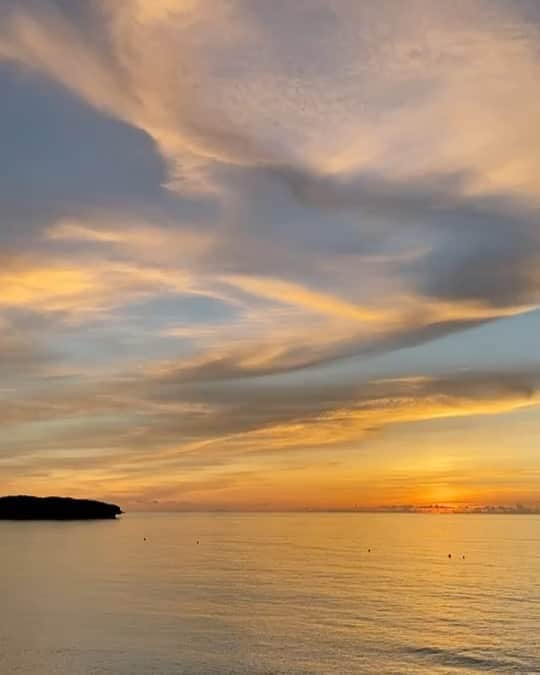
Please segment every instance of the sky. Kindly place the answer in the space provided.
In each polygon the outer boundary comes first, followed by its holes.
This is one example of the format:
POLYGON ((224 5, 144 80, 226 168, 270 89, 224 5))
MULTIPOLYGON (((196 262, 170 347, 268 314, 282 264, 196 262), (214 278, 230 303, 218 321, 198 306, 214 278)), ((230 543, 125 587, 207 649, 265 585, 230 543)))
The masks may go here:
POLYGON ((540 506, 540 113, 540 4, 534 0, 295 0, 0 0, 0 494, 58 494, 114 500, 128 510, 429 508, 436 504, 456 509, 519 505, 526 509, 540 506))

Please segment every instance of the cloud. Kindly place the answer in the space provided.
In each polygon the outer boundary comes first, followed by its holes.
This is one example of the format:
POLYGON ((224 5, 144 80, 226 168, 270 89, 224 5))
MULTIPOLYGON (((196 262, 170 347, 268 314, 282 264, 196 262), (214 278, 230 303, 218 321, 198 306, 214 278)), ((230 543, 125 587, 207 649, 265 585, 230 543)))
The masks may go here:
MULTIPOLYGON (((449 377, 419 377, 360 382, 337 382, 318 389, 284 383, 273 387, 239 382, 223 385, 200 382, 175 383, 164 370, 152 373, 133 373, 105 381, 64 381, 61 390, 49 387, 22 401, 7 397, 3 405, 0 461, 6 482, 22 476, 31 482, 66 485, 75 470, 84 472, 86 484, 95 482, 100 494, 126 494, 131 501, 137 493, 144 503, 161 495, 173 501, 184 493, 191 505, 217 503, 222 486, 226 505, 228 488, 245 492, 247 484, 280 468, 284 476, 272 478, 272 484, 296 475, 298 462, 316 472, 328 461, 326 451, 339 456, 345 464, 361 448, 368 464, 374 436, 383 435, 390 427, 418 425, 438 420, 494 416, 539 406, 539 373, 466 373, 449 377)), ((410 481, 410 470, 398 479, 400 483, 410 481)), ((428 491, 428 476, 420 478, 428 491)), ((334 467, 328 476, 340 474, 334 467)))
MULTIPOLYGON (((269 387, 241 381, 224 383, 179 378, 171 365, 145 373, 128 373, 104 382, 88 380, 86 384, 64 381, 62 389, 17 401, 6 402, 3 414, 3 425, 44 422, 62 419, 79 420, 75 429, 59 430, 59 439, 67 433, 68 444, 83 434, 80 424, 88 425, 87 442, 91 448, 100 446, 99 433, 102 428, 108 439, 103 447, 158 449, 167 450, 167 455, 180 462, 193 443, 196 461, 205 463, 203 447, 216 447, 219 456, 227 450, 265 454, 269 451, 287 452, 291 448, 313 448, 320 445, 333 445, 363 436, 388 425, 452 417, 487 415, 538 405, 539 373, 468 373, 445 377, 412 377, 360 382, 354 380, 326 385, 322 388, 308 388, 299 384, 279 384, 269 387)), ((144 456, 135 460, 144 464, 144 456)))
POLYGON ((460 13, 428 2, 414 0, 399 8, 384 2, 376 7, 360 7, 350 0, 331 3, 323 0, 296 7, 286 3, 242 2, 238 0, 216 8, 200 2, 165 3, 133 2, 114 4, 94 2, 84 14, 86 26, 76 14, 69 15, 52 1, 7 12, 2 54, 42 71, 97 107, 149 132, 173 166, 173 173, 184 178, 207 161, 245 165, 285 163, 327 173, 354 172, 364 166, 398 175, 419 175, 440 170, 443 162, 457 170, 468 167, 477 172, 480 186, 489 167, 489 178, 497 185, 526 189, 534 151, 528 142, 522 120, 530 117, 538 103, 526 84, 533 84, 537 67, 534 50, 535 26, 524 22, 519 2, 514 9, 506 3, 460 3, 460 13), (520 107, 506 105, 509 92, 520 101, 520 107), (510 126, 511 117, 517 122, 514 133, 499 133, 510 126), (511 81, 499 75, 510 70, 514 73, 511 81), (309 25, 309 30, 299 34, 298 25, 309 25), (72 55, 69 65, 64 57, 66 50, 72 55))
POLYGON ((64 313, 75 319, 84 315, 105 312, 120 304, 158 292, 180 292, 189 290, 188 278, 180 272, 170 275, 157 268, 142 268, 120 263, 113 265, 107 264, 87 266, 76 264, 69 265, 61 261, 46 263, 28 260, 20 260, 5 266, 0 276, 3 289, 0 306, 6 308, 31 308, 41 313, 46 312, 64 313))
POLYGON ((5 390, 11 395, 16 389, 16 379, 24 376, 31 377, 53 363, 57 357, 52 350, 43 344, 36 329, 25 328, 12 319, 2 318, 0 322, 0 372, 4 379, 5 390))
MULTIPOLYGON (((520 7, 513 14, 503 3, 490 13, 483 2, 473 3, 457 16, 429 3, 415 2, 389 14, 386 7, 359 9, 354 2, 315 2, 310 8, 234 2, 209 13, 205 3, 123 3, 113 8, 96 2, 85 15, 68 14, 54 2, 12 10, 7 16, 2 51, 5 57, 46 74, 92 105, 152 136, 169 165, 171 183, 182 194, 198 185, 218 196, 221 216, 229 222, 237 217, 238 203, 250 198, 233 177, 235 173, 262 172, 262 191, 270 190, 274 174, 290 186, 288 241, 295 236, 289 220, 311 216, 298 212, 294 199, 330 215, 316 226, 327 232, 337 211, 355 210, 360 221, 341 247, 369 251, 370 239, 378 241, 377 256, 388 255, 388 243, 406 226, 411 240, 424 238, 428 251, 412 264, 398 265, 399 275, 429 296, 480 301, 503 306, 532 304, 539 288, 536 270, 539 253, 536 210, 525 213, 519 199, 535 204, 535 191, 499 177, 509 173, 503 166, 495 172, 493 159, 507 146, 500 127, 525 129, 513 107, 495 105, 512 93, 519 96, 528 117, 537 102, 527 94, 536 72, 532 35, 520 23, 520 7), (302 20, 310 25, 309 39, 299 40, 294 26, 302 20), (503 66, 516 72, 513 85, 497 76, 503 66), (516 36, 505 31, 509 16, 522 27, 516 36), (280 49, 276 51, 273 26, 280 26, 280 49), (381 18, 387 20, 385 40, 378 34, 381 18), (418 33, 418 16, 432 32, 418 33), (458 114, 448 117, 455 100, 460 102, 458 114), (494 280, 493 270, 498 264, 505 271, 494 280), (316 54, 312 54, 312 35, 318 35, 316 54), (427 146, 432 160, 417 150, 427 146), (466 140, 470 146, 457 152, 466 140)), ((302 265, 302 252, 287 261, 284 246, 257 248, 266 228, 277 232, 271 214, 259 214, 257 232, 242 228, 244 251, 254 244, 253 256, 228 255, 229 239, 238 233, 238 226, 224 229, 216 247, 223 264, 241 273, 249 258, 252 268, 280 264, 290 283, 295 259, 302 265)), ((512 163, 522 152, 529 155, 532 138, 512 143, 512 163)), ((324 251, 332 250, 338 237, 325 236, 324 251)), ((302 241, 321 237, 302 228, 302 241)))
POLYGON ((43 0, 0 5, 0 86, 6 94, 0 121, 6 175, 0 209, 0 317, 6 332, 0 343, 0 367, 18 374, 25 361, 32 366, 6 398, 2 421, 10 429, 2 448, 11 471, 52 471, 61 484, 80 466, 100 489, 114 482, 132 496, 162 491, 160 499, 181 501, 166 477, 170 469, 205 470, 201 483, 187 475, 186 490, 230 490, 283 456, 307 454, 338 450, 393 426, 524 410, 537 403, 538 379, 512 363, 491 363, 492 375, 443 376, 446 361, 413 382, 405 361, 386 382, 367 382, 362 369, 371 358, 447 338, 466 361, 468 329, 489 325, 496 340, 499 322, 537 309, 540 295, 540 244, 537 158, 540 138, 529 121, 538 118, 538 18, 530 3, 480 0, 454 3, 328 0, 301 3, 233 0, 226 2, 129 0, 121 3, 43 0), (141 483, 150 466, 153 475, 148 490, 141 483))

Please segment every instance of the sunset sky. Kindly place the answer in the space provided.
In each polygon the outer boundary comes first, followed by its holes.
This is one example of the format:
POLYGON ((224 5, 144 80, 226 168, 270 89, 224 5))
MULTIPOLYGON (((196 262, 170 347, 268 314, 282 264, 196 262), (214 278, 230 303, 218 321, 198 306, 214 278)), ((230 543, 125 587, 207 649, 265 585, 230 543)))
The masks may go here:
POLYGON ((540 2, 527 0, 0 0, 0 398, 0 494, 58 494, 114 500, 126 509, 313 509, 391 506, 540 504, 540 2))

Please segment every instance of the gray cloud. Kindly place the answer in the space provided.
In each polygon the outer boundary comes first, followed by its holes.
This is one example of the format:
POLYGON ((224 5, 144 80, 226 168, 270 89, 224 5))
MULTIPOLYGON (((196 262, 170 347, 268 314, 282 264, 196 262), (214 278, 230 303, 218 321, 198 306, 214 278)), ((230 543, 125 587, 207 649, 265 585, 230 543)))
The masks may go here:
MULTIPOLYGON (((540 254, 540 209, 530 208, 510 194, 470 197, 464 196, 464 189, 471 178, 465 174, 436 175, 413 180, 392 181, 371 175, 335 179, 284 167, 274 170, 283 179, 297 198, 306 204, 329 212, 351 210, 357 214, 360 232, 364 221, 378 224, 380 241, 388 231, 388 222, 395 228, 412 229, 412 235, 424 239, 432 246, 432 250, 403 270, 412 277, 420 290, 435 297, 458 300, 481 300, 496 306, 506 306, 518 303, 537 302, 540 297, 540 276, 537 271, 540 254)), ((353 251, 356 244, 362 252, 362 234, 358 233, 350 241, 342 240, 343 249, 353 251)))

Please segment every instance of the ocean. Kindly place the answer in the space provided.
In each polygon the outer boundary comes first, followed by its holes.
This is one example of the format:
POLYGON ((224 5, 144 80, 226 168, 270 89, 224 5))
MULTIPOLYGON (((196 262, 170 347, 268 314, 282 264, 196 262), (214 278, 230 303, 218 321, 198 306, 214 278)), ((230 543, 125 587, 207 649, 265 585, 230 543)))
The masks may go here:
POLYGON ((540 516, 508 515, 324 514, 275 514, 179 513, 171 514, 128 514, 115 521, 73 522, 0 522, 0 675, 50 675, 225 675, 449 673, 540 673, 540 516))

